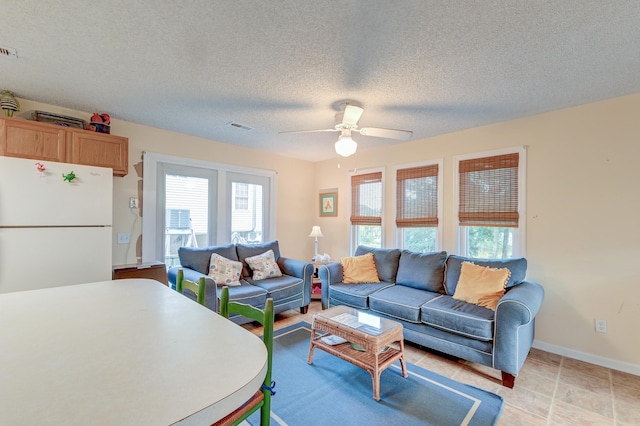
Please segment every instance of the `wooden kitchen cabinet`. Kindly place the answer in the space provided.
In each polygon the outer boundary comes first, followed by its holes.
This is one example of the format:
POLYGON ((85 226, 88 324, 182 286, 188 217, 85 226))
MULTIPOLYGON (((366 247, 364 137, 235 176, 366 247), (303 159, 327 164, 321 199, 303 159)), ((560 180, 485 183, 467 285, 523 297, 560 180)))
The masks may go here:
POLYGON ((26 158, 59 162, 64 162, 66 158, 66 142, 67 134, 66 129, 58 126, 43 125, 37 122, 11 118, 0 118, 0 155, 13 157, 26 158))
POLYGON ((125 176, 128 172, 128 138, 102 133, 15 118, 5 117, 0 117, 0 155, 41 160, 71 163, 112 168, 114 176, 125 176))
POLYGON ((80 130, 72 130, 70 140, 67 161, 71 163, 112 168, 114 176, 125 176, 128 172, 128 139, 123 137, 115 136, 107 134, 80 130))

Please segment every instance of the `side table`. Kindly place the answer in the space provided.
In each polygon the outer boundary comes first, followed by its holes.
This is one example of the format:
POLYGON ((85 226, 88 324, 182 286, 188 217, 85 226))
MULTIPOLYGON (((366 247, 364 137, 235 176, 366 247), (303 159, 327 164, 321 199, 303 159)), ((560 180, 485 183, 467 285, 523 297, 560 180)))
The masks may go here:
POLYGON ((112 279, 141 278, 147 278, 155 280, 167 285, 168 285, 168 280, 166 267, 164 263, 158 261, 156 262, 146 262, 134 264, 119 265, 113 266, 112 275, 112 279))
POLYGON ((325 265, 329 262, 312 262, 314 266, 314 272, 312 276, 311 289, 311 300, 321 300, 321 281, 318 276, 318 268, 323 265, 325 265))

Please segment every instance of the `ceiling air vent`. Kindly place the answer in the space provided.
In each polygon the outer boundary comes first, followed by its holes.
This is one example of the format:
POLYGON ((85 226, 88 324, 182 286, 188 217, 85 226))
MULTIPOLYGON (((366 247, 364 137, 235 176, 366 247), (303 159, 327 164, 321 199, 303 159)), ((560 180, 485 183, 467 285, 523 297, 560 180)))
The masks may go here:
POLYGON ((12 48, 4 47, 0 46, 0 57, 3 56, 12 56, 16 58, 17 58, 17 53, 16 49, 12 48))
POLYGON ((233 122, 228 122, 227 125, 236 128, 241 129, 246 131, 250 131, 254 129, 253 128, 236 122, 231 121, 233 122))

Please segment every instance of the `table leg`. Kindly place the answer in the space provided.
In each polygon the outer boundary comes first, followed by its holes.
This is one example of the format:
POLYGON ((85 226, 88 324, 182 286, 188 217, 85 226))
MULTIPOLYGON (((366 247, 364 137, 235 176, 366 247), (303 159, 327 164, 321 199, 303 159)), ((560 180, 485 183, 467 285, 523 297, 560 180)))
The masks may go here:
POLYGON ((373 396, 374 400, 379 401, 380 399, 380 377, 381 373, 379 367, 379 352, 375 354, 375 360, 373 372, 372 376, 373 382, 373 396))
POLYGON ((312 362, 313 355, 314 345, 315 334, 316 332, 313 328, 311 331, 310 344, 308 358, 308 364, 312 364, 313 360, 312 362))
POLYGON ((404 340, 400 340, 400 347, 401 355, 400 360, 402 371, 402 376, 405 378, 409 377, 408 376, 404 354, 404 340))

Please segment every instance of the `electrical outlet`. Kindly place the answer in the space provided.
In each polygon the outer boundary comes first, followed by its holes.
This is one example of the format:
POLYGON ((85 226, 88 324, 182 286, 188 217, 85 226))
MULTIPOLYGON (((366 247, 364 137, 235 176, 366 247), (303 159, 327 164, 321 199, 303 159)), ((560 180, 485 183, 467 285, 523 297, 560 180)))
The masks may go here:
POLYGON ((130 197, 129 200, 129 208, 138 208, 138 198, 134 197, 130 197))
POLYGON ((607 320, 595 319, 595 331, 599 333, 607 333, 607 320))
POLYGON ((130 233, 118 233, 117 236, 117 243, 120 244, 129 244, 130 242, 130 233))

